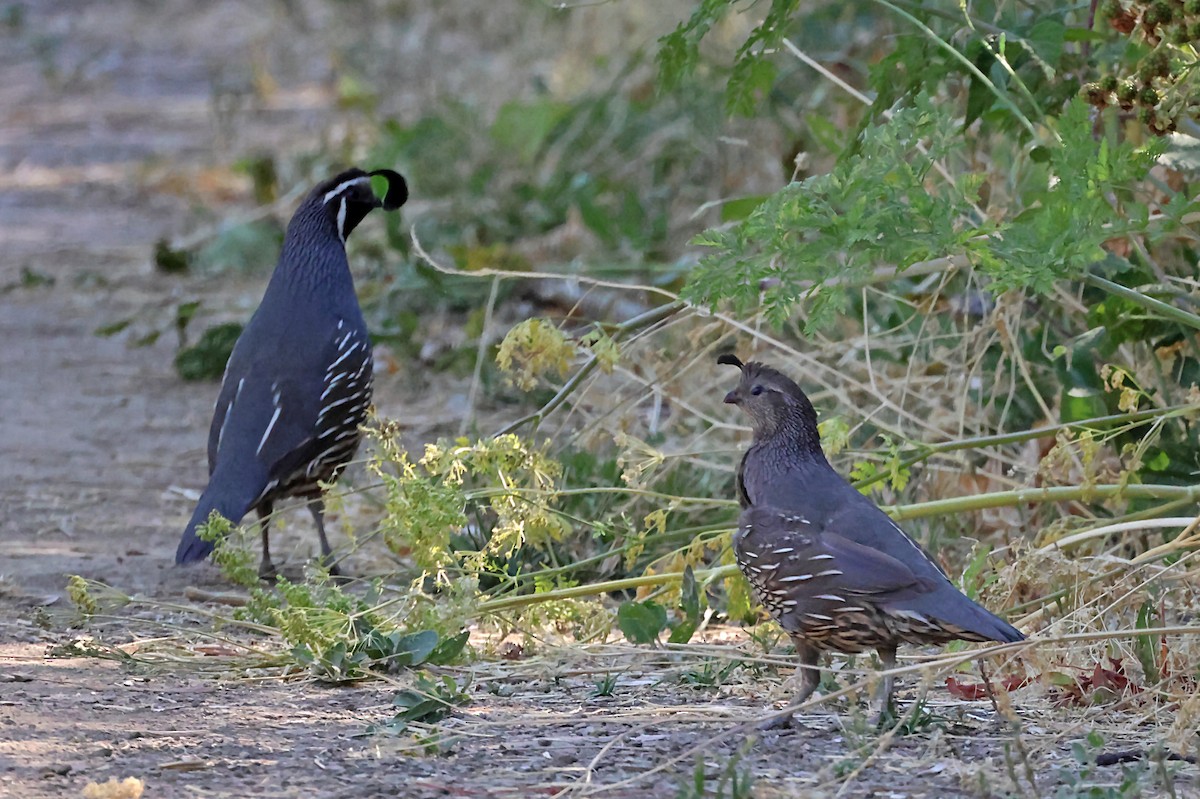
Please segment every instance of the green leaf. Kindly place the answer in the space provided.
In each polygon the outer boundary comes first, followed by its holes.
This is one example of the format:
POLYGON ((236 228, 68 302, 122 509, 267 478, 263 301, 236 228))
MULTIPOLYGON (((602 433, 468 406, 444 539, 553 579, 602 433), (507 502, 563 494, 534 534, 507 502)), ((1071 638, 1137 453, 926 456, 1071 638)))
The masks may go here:
POLYGON ((443 665, 455 662, 463 652, 469 640, 470 634, 468 630, 464 630, 460 633, 442 641, 429 653, 426 662, 435 665, 443 665))
POLYGON ((821 326, 846 306, 846 285, 869 275, 884 263, 899 266, 963 252, 967 241, 979 232, 965 227, 962 220, 969 218, 975 191, 969 181, 953 185, 926 179, 937 161, 956 144, 954 123, 948 109, 933 105, 927 98, 919 98, 915 107, 897 111, 889 123, 865 129, 855 150, 844 157, 829 174, 813 176, 790 185, 768 198, 732 229, 706 232, 695 241, 712 250, 692 272, 683 293, 688 300, 712 306, 729 301, 739 311, 762 304, 770 321, 779 324, 792 316, 798 304, 805 304, 807 331, 821 326), (840 287, 825 286, 836 277, 840 287), (759 289, 766 278, 772 279, 766 289, 759 289))
POLYGON ((227 323, 208 328, 196 343, 179 351, 176 355, 174 361, 177 372, 182 379, 189 381, 212 380, 219 379, 223 373, 234 346, 243 329, 240 323, 227 323))
POLYGON ((680 590, 681 595, 680 604, 680 610, 684 613, 684 618, 694 624, 699 621, 702 609, 702 598, 691 565, 685 567, 681 581, 680 590))
POLYGON ((430 630, 425 630, 403 636, 396 641, 391 658, 399 665, 417 665, 425 661, 436 648, 439 638, 437 632, 430 630))
POLYGON ((1050 16, 1046 16, 1039 20, 1030 30, 1027 38, 1035 53, 1046 66, 1058 64, 1062 56, 1063 45, 1066 40, 1066 28, 1060 21, 1050 16))
POLYGON ((1061 402, 1060 421, 1064 423, 1071 423, 1106 415, 1107 409, 1103 391, 1089 386, 1064 387, 1061 402))
POLYGON ((390 182, 386 176, 382 175, 375 175, 370 178, 370 183, 371 189, 375 196, 381 200, 385 198, 390 187, 390 182))
POLYGON ((727 598, 727 612, 730 620, 749 621, 754 618, 754 608, 752 603, 750 585, 742 573, 738 571, 725 578, 724 582, 727 598))
POLYGON ((175 319, 175 325, 178 331, 182 333, 195 316, 201 306, 201 301, 188 301, 180 303, 176 308, 175 319))
POLYGON ((666 88, 674 88, 693 72, 699 60, 699 43, 715 24, 722 19, 732 6, 731 0, 701 0, 690 18, 678 26, 674 31, 659 39, 660 49, 657 55, 659 70, 659 79, 666 88))
POLYGON ((157 270, 165 274, 182 274, 190 270, 193 255, 185 250, 173 249, 166 239, 160 239, 155 243, 154 263, 157 270))
POLYGON ((443 675, 440 681, 431 679, 422 674, 418 676, 416 687, 397 692, 393 699, 393 706, 400 709, 396 714, 389 725, 394 731, 402 730, 409 722, 434 723, 448 715, 455 705, 464 704, 470 699, 450 675, 443 675))
POLYGON ((290 653, 297 663, 303 666, 310 666, 314 663, 315 658, 309 647, 305 644, 298 644, 291 649, 290 653))
POLYGON ((744 197, 728 200, 722 204, 720 217, 722 222, 731 222, 744 220, 767 199, 767 195, 751 195, 744 197))
POLYGON ((627 601, 619 607, 617 617, 618 626, 628 641, 639 644, 657 642, 659 634, 667 627, 667 613, 665 608, 652 601, 641 602, 627 601))
POLYGON ((101 337, 110 337, 123 331, 129 327, 135 319, 131 317, 100 326, 94 331, 94 335, 101 337))
MULTIPOLYGON (((1157 683, 1161 678, 1160 665, 1158 661, 1158 636, 1147 634, 1142 634, 1134 636, 1135 651, 1143 670, 1147 684, 1157 683)), ((1148 599, 1142 603, 1139 609, 1136 622, 1136 628, 1142 630, 1157 626, 1153 599, 1148 599)))
POLYGON ((697 628, 697 624, 689 620, 685 620, 678 623, 672 630, 668 638, 668 642, 674 644, 686 644, 694 634, 697 628))

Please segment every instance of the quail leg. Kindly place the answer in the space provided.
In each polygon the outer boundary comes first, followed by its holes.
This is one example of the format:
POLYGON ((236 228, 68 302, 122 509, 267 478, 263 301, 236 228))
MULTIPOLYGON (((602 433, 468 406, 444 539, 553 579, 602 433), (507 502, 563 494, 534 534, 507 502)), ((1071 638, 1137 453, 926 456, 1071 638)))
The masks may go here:
POLYGON ((276 569, 271 559, 269 548, 269 519, 274 508, 271 503, 265 502, 258 507, 258 513, 262 544, 262 557, 258 571, 258 576, 265 581, 273 581, 277 573, 276 569))
POLYGON ((324 526, 324 515, 325 507, 322 499, 318 496, 307 503, 316 525, 322 553, 322 562, 326 565, 328 572, 331 576, 341 576, 341 572, 332 558, 332 549, 327 538, 324 526))
MULTIPOLYGON (((820 672, 818 667, 820 652, 800 637, 792 636, 799 662, 793 680, 796 686, 791 702, 792 706, 802 704, 816 691, 820 681, 820 672)), ((776 717, 760 725, 759 729, 766 730, 789 726, 794 720, 792 714, 776 717)))
MULTIPOLYGON (((875 700, 878 704, 878 708, 873 720, 877 724, 884 719, 887 714, 893 714, 894 707, 893 702, 894 676, 889 674, 882 677, 876 692, 875 700)), ((896 645, 878 647, 878 654, 883 671, 888 671, 896 667, 896 645)))
POLYGON ((801 638, 793 636, 794 642, 799 660, 795 676, 797 687, 791 703, 800 704, 807 700, 816 690, 820 682, 820 672, 818 666, 820 652, 801 638))

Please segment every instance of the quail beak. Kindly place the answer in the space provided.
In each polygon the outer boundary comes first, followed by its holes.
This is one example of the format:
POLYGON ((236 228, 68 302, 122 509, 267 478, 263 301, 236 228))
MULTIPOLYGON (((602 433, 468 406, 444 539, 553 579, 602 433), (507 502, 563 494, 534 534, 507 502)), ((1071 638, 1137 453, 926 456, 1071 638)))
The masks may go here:
POLYGON ((724 398, 724 403, 737 405, 741 403, 742 398, 741 394, 735 389, 727 393, 724 398))

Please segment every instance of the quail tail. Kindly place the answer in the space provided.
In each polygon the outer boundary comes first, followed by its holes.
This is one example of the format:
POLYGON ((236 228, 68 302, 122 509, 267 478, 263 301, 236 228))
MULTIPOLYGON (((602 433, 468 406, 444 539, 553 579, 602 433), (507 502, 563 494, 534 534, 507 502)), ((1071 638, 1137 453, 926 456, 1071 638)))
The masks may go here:
POLYGON ((262 491, 265 481, 218 479, 222 476, 220 471, 214 474, 196 507, 179 543, 175 558, 177 564, 191 563, 205 559, 215 548, 214 543, 197 537, 197 528, 207 522, 212 512, 216 511, 236 524, 247 514, 262 491))
POLYGON ((949 624, 965 633, 964 640, 993 641, 1007 643, 1025 640, 1025 636, 1013 626, 974 602, 951 587, 949 591, 940 591, 930 595, 928 600, 917 609, 945 624, 949 624))

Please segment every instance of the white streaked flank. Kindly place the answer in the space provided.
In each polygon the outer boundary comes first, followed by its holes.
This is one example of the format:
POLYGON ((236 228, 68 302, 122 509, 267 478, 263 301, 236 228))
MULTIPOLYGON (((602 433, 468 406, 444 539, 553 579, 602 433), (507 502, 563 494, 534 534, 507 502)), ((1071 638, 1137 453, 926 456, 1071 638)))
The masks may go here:
MULTIPOLYGON (((327 373, 332 372, 338 366, 348 357, 361 347, 361 342, 357 341, 345 350, 327 369, 327 373)), ((345 338, 338 345, 339 352, 345 344, 345 338)), ((351 333, 347 333, 347 337, 351 335, 351 333)))
POLYGON ((276 405, 272 417, 260 441, 256 450, 256 455, 260 454, 281 413, 281 407, 277 404, 276 405))

